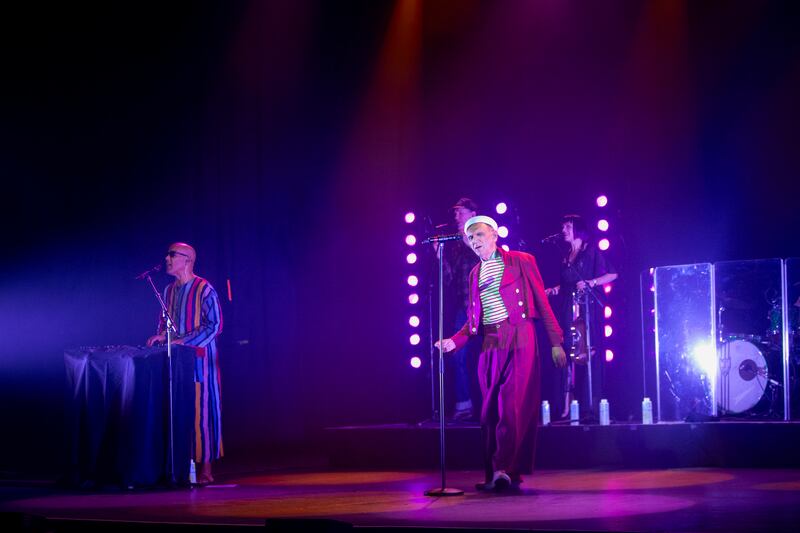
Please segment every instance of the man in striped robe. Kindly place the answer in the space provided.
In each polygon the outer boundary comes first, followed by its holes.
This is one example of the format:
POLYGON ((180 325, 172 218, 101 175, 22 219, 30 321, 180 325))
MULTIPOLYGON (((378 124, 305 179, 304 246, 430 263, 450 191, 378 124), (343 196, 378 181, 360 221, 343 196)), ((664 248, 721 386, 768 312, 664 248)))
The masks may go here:
MULTIPOLYGON (((193 458, 198 467, 197 484, 207 484, 213 481, 211 462, 223 456, 221 425, 221 388, 216 337, 221 333, 223 322, 219 299, 215 290, 208 281, 194 274, 196 255, 194 248, 184 243, 173 243, 166 255, 166 272, 176 279, 164 289, 164 301, 177 329, 172 343, 194 347, 196 351, 195 370, 195 416, 192 448, 193 458)), ((166 342, 166 323, 162 316, 157 334, 148 339, 147 346, 166 342)))
POLYGON ((542 319, 551 345, 553 362, 559 367, 566 365, 566 355, 562 346, 563 334, 548 303, 542 279, 533 256, 524 252, 505 251, 497 246, 497 223, 489 216, 475 216, 465 222, 465 233, 481 262, 470 271, 467 322, 453 337, 443 341, 442 349, 446 352, 462 348, 470 336, 483 332, 484 339, 478 367, 478 377, 483 399, 481 422, 486 480, 475 487, 479 490, 493 490, 500 491, 520 486, 522 469, 533 459, 525 454, 535 452, 535 435, 538 423, 540 364, 533 319, 542 319))

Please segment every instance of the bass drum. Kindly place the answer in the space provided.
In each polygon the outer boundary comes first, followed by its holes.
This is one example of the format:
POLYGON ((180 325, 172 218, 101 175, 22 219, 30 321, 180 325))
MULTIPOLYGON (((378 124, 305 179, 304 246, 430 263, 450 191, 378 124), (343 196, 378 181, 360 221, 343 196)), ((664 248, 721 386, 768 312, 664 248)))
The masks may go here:
POLYGON ((732 340, 723 344, 720 353, 720 375, 716 389, 718 405, 724 412, 733 413, 742 413, 754 407, 764 395, 769 381, 769 376, 767 362, 763 354, 755 344, 745 340, 732 340))

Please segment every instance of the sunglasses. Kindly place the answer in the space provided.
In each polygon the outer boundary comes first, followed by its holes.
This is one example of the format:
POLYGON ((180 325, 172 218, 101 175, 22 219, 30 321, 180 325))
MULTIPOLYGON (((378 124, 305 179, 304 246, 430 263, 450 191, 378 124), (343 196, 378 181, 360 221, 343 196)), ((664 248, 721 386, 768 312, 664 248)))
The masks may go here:
POLYGON ((165 254, 171 258, 174 258, 176 255, 180 255, 188 258, 190 256, 189 255, 184 253, 173 250, 170 250, 165 254))

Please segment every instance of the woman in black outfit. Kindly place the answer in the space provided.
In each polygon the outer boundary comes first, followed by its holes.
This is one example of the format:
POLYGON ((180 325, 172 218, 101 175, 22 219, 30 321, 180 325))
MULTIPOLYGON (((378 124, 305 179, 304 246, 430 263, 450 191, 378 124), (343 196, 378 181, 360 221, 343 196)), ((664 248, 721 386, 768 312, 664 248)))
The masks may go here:
POLYGON ((583 296, 590 301, 589 323, 592 349, 592 376, 593 394, 592 405, 596 408, 602 393, 604 351, 600 349, 603 339, 600 327, 603 307, 598 301, 604 301, 603 285, 612 282, 618 277, 616 272, 603 253, 591 240, 585 221, 579 215, 568 215, 562 218, 561 226, 564 245, 564 253, 560 267, 560 284, 546 290, 546 295, 554 297, 553 308, 560 325, 565 333, 565 348, 571 355, 569 363, 562 371, 562 390, 565 401, 562 412, 562 419, 568 416, 570 402, 578 396, 581 405, 586 406, 588 399, 588 391, 585 381, 585 372, 581 372, 576 388, 576 363, 585 365, 587 358, 586 345, 575 341, 574 335, 569 335, 576 327, 582 337, 586 335, 581 325, 586 306, 576 304, 577 299, 585 292, 591 292, 595 297, 590 294, 583 296))

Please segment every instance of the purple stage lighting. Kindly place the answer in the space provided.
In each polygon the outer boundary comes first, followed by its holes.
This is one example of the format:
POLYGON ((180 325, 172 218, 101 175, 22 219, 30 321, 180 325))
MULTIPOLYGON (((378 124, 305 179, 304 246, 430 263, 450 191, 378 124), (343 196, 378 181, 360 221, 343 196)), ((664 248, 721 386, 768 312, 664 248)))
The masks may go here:
POLYGON ((613 334, 613 330, 611 326, 609 325, 605 325, 604 328, 604 335, 605 337, 609 337, 613 334))
POLYGON ((608 294, 610 293, 612 289, 612 285, 610 283, 605 285, 604 285, 603 289, 606 294, 608 294))
POLYGON ((408 264, 412 264, 416 263, 417 259, 417 255, 416 254, 412 252, 407 255, 406 260, 408 264))
POLYGON ((503 202, 501 202, 496 205, 496 210, 497 214, 505 214, 507 211, 507 204, 503 202))
POLYGON ((413 223, 415 220, 415 215, 413 212, 409 212, 405 214, 405 222, 411 224, 409 223, 413 223))
POLYGON ((417 369, 421 367, 422 363, 422 362, 420 358, 416 356, 415 356, 410 359, 410 364, 413 368, 417 369))
POLYGON ((415 346, 419 344, 421 339, 419 335, 417 334, 412 334, 409 338, 409 340, 410 344, 415 346))
POLYGON ((410 326, 414 327, 418 327, 420 323, 420 320, 418 316, 412 316, 409 318, 409 322, 410 326))
POLYGON ((509 231, 507 227, 505 226, 500 226, 498 229, 498 233, 499 237, 504 238, 508 237, 509 231))
POLYGON ((597 228, 601 231, 606 232, 609 228, 609 222, 604 219, 600 219, 597 224, 597 228))
POLYGON ((614 357, 614 354, 612 350, 608 349, 606 349, 605 352, 605 358, 606 362, 609 362, 613 361, 614 357))
POLYGON ((605 207, 608 203, 608 199, 605 195, 601 195, 597 197, 596 202, 598 207, 605 207))
POLYGON ((416 244, 416 238, 414 235, 410 234, 406 236, 405 241, 407 245, 412 246, 416 244))
POLYGON ((609 306, 605 306, 604 309, 604 317, 606 318, 610 318, 612 315, 612 308, 609 306))
POLYGON ((414 275, 410 275, 407 280, 408 284, 413 287, 417 286, 419 282, 419 279, 414 275))
POLYGON ((598 245, 599 249, 604 251, 608 249, 610 246, 610 242, 608 239, 604 238, 598 242, 598 245))
POLYGON ((408 300, 410 304, 417 304, 419 301, 419 295, 415 293, 413 293, 409 295, 408 300))
POLYGON ((510 249, 508 245, 504 244, 500 246, 503 250, 507 252, 511 250, 510 249))

